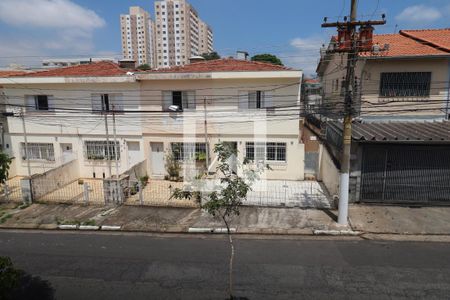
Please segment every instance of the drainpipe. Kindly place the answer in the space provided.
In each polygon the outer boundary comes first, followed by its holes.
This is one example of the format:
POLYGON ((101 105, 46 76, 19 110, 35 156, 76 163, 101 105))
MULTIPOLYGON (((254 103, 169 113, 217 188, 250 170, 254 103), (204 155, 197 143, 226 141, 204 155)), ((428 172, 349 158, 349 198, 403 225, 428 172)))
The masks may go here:
POLYGON ((450 116, 449 117, 450 113, 450 59, 448 59, 448 78, 447 95, 446 107, 445 114, 445 119, 448 120, 449 120, 450 116))

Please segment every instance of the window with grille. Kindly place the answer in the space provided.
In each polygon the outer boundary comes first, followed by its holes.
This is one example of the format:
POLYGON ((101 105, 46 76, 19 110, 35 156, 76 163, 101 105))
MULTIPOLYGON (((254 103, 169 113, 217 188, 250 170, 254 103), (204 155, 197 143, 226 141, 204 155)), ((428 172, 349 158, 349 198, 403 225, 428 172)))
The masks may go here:
POLYGON ((426 97, 430 95, 431 76, 431 72, 394 72, 390 73, 381 73, 380 84, 380 89, 379 94, 383 97, 426 97))
POLYGON ((277 143, 271 142, 265 143, 259 142, 253 143, 255 142, 246 142, 246 158, 253 161, 277 161, 286 162, 286 143, 277 143))
POLYGON ((183 160, 191 160, 189 159, 202 160, 206 155, 206 144, 204 143, 171 143, 171 147, 174 158, 174 159, 182 161, 183 160))
POLYGON ((120 160, 120 147, 119 142, 114 143, 114 141, 109 141, 109 143, 106 141, 85 141, 85 155, 88 160, 115 160, 116 150, 117 152, 117 159, 120 160))
POLYGON ((25 143, 21 143, 21 148, 22 156, 23 160, 40 160, 55 161, 54 149, 53 144, 49 143, 27 143, 27 146, 25 150, 25 143))

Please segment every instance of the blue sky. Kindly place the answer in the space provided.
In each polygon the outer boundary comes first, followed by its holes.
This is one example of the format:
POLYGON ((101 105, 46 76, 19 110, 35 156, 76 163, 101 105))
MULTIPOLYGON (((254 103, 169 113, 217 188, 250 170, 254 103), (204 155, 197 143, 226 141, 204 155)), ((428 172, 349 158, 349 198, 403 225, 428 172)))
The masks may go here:
MULTIPOLYGON (((67 55, 108 56, 120 54, 119 14, 127 12, 129 6, 138 5, 153 13, 153 0, 147 0, 18 0, 0 0, 0 68, 12 63, 35 65, 44 57, 61 57, 67 55)), ((328 16, 331 21, 348 14, 350 0, 277 0, 191 0, 190 2, 198 11, 201 17, 213 27, 215 38, 215 47, 222 56, 232 55, 239 49, 248 51, 252 54, 266 52, 278 54, 287 65, 304 69, 307 73, 311 73, 317 60, 319 46, 333 34, 333 29, 322 29, 320 25, 324 16, 328 16)), ((397 29, 405 29, 450 27, 450 0, 359 0, 359 17, 376 19, 384 12, 387 16, 388 24, 377 28, 377 33, 392 33, 397 29)))

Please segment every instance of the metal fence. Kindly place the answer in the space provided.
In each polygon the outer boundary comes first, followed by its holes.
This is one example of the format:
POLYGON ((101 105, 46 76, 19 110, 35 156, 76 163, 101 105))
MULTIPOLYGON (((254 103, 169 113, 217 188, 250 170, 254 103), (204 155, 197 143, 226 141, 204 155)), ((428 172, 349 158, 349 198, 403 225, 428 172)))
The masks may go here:
POLYGON ((248 193, 247 198, 243 203, 244 205, 253 206, 284 207, 320 208, 331 208, 331 203, 330 198, 325 188, 319 183, 315 181, 291 181, 269 180, 262 180, 257 182, 253 185, 252 190, 248 193))
MULTIPOLYGON (((34 198, 34 202, 43 203, 58 203, 75 204, 104 205, 105 203, 103 192, 103 179, 78 179, 67 184, 59 187, 37 198, 34 198)), ((44 185, 53 186, 53 182, 48 181, 43 183, 44 185)))
POLYGON ((23 202, 21 185, 20 181, 22 177, 17 176, 7 180, 0 188, 0 202, 12 202, 19 203, 23 202))
POLYGON ((129 187, 125 194, 126 194, 126 198, 125 205, 132 205, 154 206, 165 207, 173 207, 194 208, 199 206, 194 200, 187 200, 171 199, 173 192, 176 188, 183 188, 183 182, 177 182, 165 180, 149 180, 148 182, 134 181, 130 181, 129 187))

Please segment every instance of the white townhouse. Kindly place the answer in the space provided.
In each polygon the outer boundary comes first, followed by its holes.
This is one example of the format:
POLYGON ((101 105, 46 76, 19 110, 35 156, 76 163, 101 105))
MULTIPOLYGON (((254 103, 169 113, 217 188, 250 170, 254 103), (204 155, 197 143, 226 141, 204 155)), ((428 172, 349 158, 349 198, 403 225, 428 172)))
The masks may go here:
POLYGON ((271 169, 264 174, 267 179, 304 180, 304 147, 299 138, 299 120, 301 71, 265 63, 231 59, 222 59, 194 63, 184 66, 141 72, 131 71, 111 62, 100 62, 0 78, 1 100, 6 112, 14 112, 14 116, 7 116, 7 131, 5 135, 5 148, 15 157, 14 168, 17 175, 27 176, 27 163, 30 163, 32 175, 58 166, 75 157, 79 162, 80 176, 86 178, 105 178, 116 173, 116 165, 120 174, 138 163, 146 161, 147 173, 151 178, 160 179, 167 175, 166 158, 168 153, 173 152, 176 160, 209 155, 210 166, 214 165, 213 145, 219 142, 228 142, 239 151, 238 158, 261 162, 270 165, 271 169), (25 148, 24 128, 28 142, 25 148))

